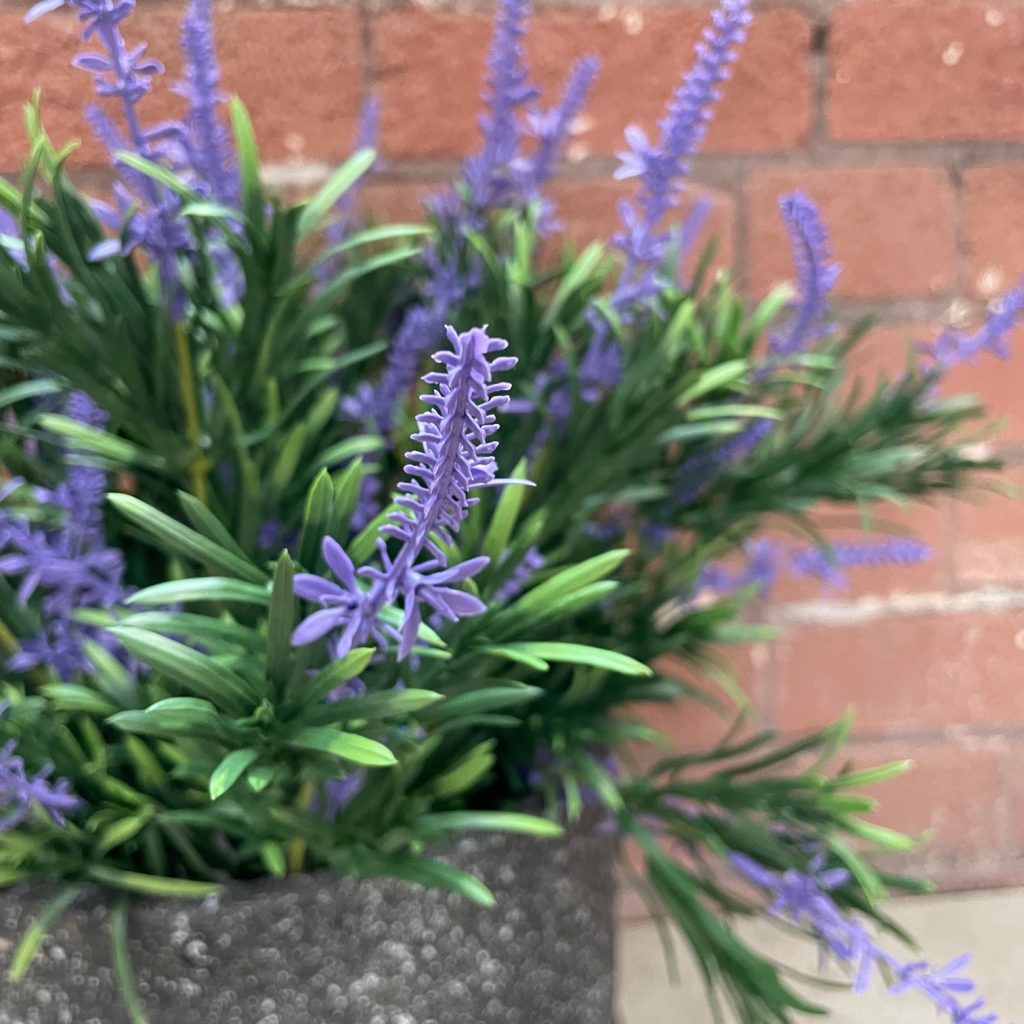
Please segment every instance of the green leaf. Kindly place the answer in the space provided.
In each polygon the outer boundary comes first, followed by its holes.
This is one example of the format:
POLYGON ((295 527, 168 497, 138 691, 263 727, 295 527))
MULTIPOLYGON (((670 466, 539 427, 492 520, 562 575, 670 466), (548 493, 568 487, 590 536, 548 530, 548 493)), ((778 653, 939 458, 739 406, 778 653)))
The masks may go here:
POLYGON ((115 908, 111 916, 111 937, 114 968, 118 981, 119 992, 131 1019, 131 1024, 150 1024, 136 987, 134 970, 131 961, 128 940, 128 904, 122 899, 115 908))
POLYGON ((118 707, 131 707, 137 703, 138 687, 122 664, 111 652, 95 641, 87 639, 83 641, 83 650, 93 667, 92 677, 99 690, 118 707))
POLYGON ((88 875, 93 880, 120 890, 160 898, 204 899, 218 893, 222 888, 218 884, 185 879, 163 877, 119 869, 103 865, 94 864, 89 867, 88 875))
POLYGON ((225 577, 201 577, 158 584, 140 590, 126 598, 124 603, 128 605, 171 605, 179 603, 210 602, 232 602, 248 604, 265 605, 270 604, 270 589, 264 584, 259 585, 225 577))
POLYGON ((259 756, 259 752, 252 748, 243 748, 231 752, 220 762, 210 777, 209 788, 210 799, 215 801, 231 789, 245 771, 252 766, 259 756))
POLYGON ((257 144, 251 120, 247 110, 239 99, 233 97, 230 108, 230 114, 240 175, 242 180, 243 202, 246 215, 252 225, 263 225, 265 200, 262 188, 260 163, 257 144))
POLYGON ((154 814, 151 809, 138 814, 122 818, 101 832, 97 838, 96 853, 101 857, 135 837, 149 824, 154 814))
POLYGON ((354 763, 371 767, 389 767, 398 763, 394 755, 387 747, 375 740, 356 734, 343 732, 325 727, 307 727, 299 730, 289 740, 290 746, 327 754, 354 763))
POLYGON ((242 558, 215 542, 132 496, 124 494, 108 494, 108 501, 127 519, 142 530, 167 551, 182 555, 210 568, 253 583, 266 583, 266 575, 247 559, 242 558))
POLYGON ((359 872, 363 877, 377 877, 385 875, 429 888, 442 888, 457 893, 472 902, 484 907, 493 907, 496 903, 494 896, 486 886, 472 875, 444 863, 428 858, 379 853, 375 852, 366 858, 366 869, 359 872))
POLYGON ((294 624, 296 599, 293 592, 294 566, 286 550, 277 561, 267 625, 267 675, 279 695, 283 693, 289 677, 292 659, 291 636, 294 624))
POLYGON ((23 381, 0 389, 0 410, 20 402, 62 393, 63 389, 57 382, 47 379, 34 379, 23 381))
POLYGON ((298 550, 300 563, 311 570, 315 568, 321 542, 329 530, 334 510, 334 486, 329 472, 325 469, 319 472, 307 493, 304 512, 301 536, 298 550))
POLYGON ((343 659, 329 663, 313 680, 304 684, 298 698, 304 704, 317 704, 324 700, 334 689, 360 675, 370 663, 376 652, 376 648, 364 647, 352 649, 343 659))
POLYGON ((64 889, 45 906, 38 919, 31 924, 15 950, 11 960, 9 974, 11 981, 17 983, 24 979, 32 960, 42 944, 51 927, 72 903, 81 891, 79 886, 71 886, 64 889))
POLYGON ((48 700, 52 701, 56 710, 85 713, 105 717, 117 711, 117 707, 94 690, 84 686, 54 683, 41 686, 40 691, 48 700))
POLYGON ((745 377, 751 367, 747 359, 735 359, 704 369, 697 374, 696 379, 684 389, 677 399, 678 406, 684 406, 692 403, 713 391, 736 384, 745 377))
POLYGON ((590 583, 603 579, 620 567, 630 553, 627 549, 617 549, 595 556, 580 563, 561 570, 523 594, 509 609, 518 612, 540 609, 564 596, 574 592, 590 583))
POLYGON ((329 447, 319 454, 314 461, 314 466, 318 468, 330 468, 343 465, 360 456, 378 454, 385 448, 384 438, 370 434, 366 434, 347 439, 329 447))
POLYGON ((559 642, 522 642, 502 645, 504 650, 536 658, 545 662, 552 662, 591 666, 622 675, 650 677, 655 673, 648 666, 624 654, 582 644, 559 642))
POLYGON ((219 664, 215 660, 171 639, 152 633, 130 627, 113 627, 108 631, 115 635, 128 651, 156 671, 167 676, 192 693, 235 715, 245 714, 259 701, 260 696, 247 680, 219 664))
POLYGON ((421 716, 422 722, 436 722, 513 707, 529 704, 543 696, 545 692, 542 688, 523 684, 518 686, 500 687, 486 687, 456 695, 427 711, 421 716))
POLYGON ((262 841, 259 848, 261 860, 268 873, 272 877, 280 879, 284 878, 288 875, 286 856, 280 843, 269 841, 262 841))
POLYGON ((41 414, 38 422, 43 429, 58 435, 68 446, 81 453, 101 457, 122 466, 138 466, 161 471, 165 466, 164 459, 128 441, 60 414, 41 414))
POLYGON ((364 148, 352 155, 328 180, 306 205, 299 218, 297 233, 297 240, 302 241, 312 232, 316 230, 338 201, 373 165, 378 154, 372 149, 364 148))
POLYGON ((248 556, 228 530, 206 505, 187 492, 178 491, 177 496, 183 511, 197 531, 201 533, 209 539, 235 554, 240 558, 248 560, 248 556))
POLYGON ((516 833, 548 838, 557 838, 565 834, 561 825, 548 819, 518 812, 484 811, 454 811, 425 814, 416 819, 416 823, 429 831, 439 831, 445 833, 469 831, 487 831, 516 833))
POLYGON ((305 714, 303 719, 318 724, 340 721, 377 720, 391 718, 406 718, 444 699, 443 694, 428 690, 410 688, 401 690, 395 689, 377 692, 320 705, 305 714))
MULTIPOLYGON (((481 550, 483 554, 490 558, 492 565, 497 566, 501 558, 508 550, 516 522, 519 516, 528 494, 528 489, 521 486, 508 486, 503 489, 484 538, 481 550)), ((525 458, 517 464, 512 473, 513 479, 522 479, 526 473, 526 463, 525 458)))

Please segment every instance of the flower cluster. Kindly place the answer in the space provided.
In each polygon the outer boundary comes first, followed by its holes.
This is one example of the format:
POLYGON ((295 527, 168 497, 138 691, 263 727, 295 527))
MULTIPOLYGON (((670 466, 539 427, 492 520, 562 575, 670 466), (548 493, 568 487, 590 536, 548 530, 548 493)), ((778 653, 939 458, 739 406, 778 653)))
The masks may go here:
POLYGON ((732 854, 730 863, 740 875, 764 891, 771 901, 766 912, 805 928, 820 942, 823 950, 855 973, 854 990, 861 993, 867 990, 875 976, 888 976, 888 987, 893 994, 914 991, 930 1000, 936 1009, 948 1016, 955 1024, 996 1024, 998 1016, 987 1009, 984 999, 978 998, 965 1002, 975 991, 975 984, 960 974, 970 959, 964 955, 937 969, 922 961, 904 962, 883 949, 861 922, 841 911, 830 894, 850 881, 850 873, 844 868, 826 869, 819 858, 812 864, 807 874, 792 870, 781 873, 770 871, 746 854, 732 854))
MULTIPOLYGON (((36 525, 4 503, 0 503, 0 574, 19 580, 18 597, 25 604, 40 590, 44 625, 36 637, 25 641, 7 666, 14 671, 24 671, 45 665, 61 679, 68 680, 91 667, 83 645, 86 640, 96 641, 113 650, 117 646, 109 634, 76 621, 75 613, 82 609, 109 608, 124 597, 124 554, 106 543, 102 513, 106 473, 90 465, 79 463, 70 455, 65 480, 52 490, 40 490, 35 497, 42 510, 57 520, 57 526, 36 525)), ((99 427, 106 421, 104 415, 86 395, 74 393, 68 398, 67 415, 86 426, 99 427)), ((13 481, 0 490, 0 499, 16 492, 21 481, 13 481)))
POLYGON ((449 622, 484 611, 480 599, 451 585, 473 578, 489 561, 481 556, 450 566, 448 551, 463 519, 478 500, 473 491, 496 483, 496 411, 508 403, 508 383, 494 381, 494 375, 511 369, 517 362, 513 357, 492 355, 508 346, 504 340, 490 337, 480 328, 459 334, 449 327, 448 336, 454 350, 435 353, 433 359, 445 369, 425 375, 424 381, 435 386, 433 394, 422 396, 430 408, 417 417, 418 431, 412 437, 422 448, 408 453, 407 480, 399 484, 397 506, 382 529, 378 549, 381 567, 366 566, 358 573, 370 583, 364 590, 351 560, 338 543, 328 536, 323 543, 324 559, 341 585, 309 573, 296 577, 295 590, 300 597, 322 606, 294 630, 293 643, 305 646, 339 630, 330 647, 336 659, 373 637, 380 644, 388 631, 399 641, 399 659, 408 658, 418 637, 425 605, 449 622), (400 599, 404 611, 401 629, 383 626, 379 619, 383 607, 400 599), (397 553, 392 558, 383 537, 400 542, 397 553))

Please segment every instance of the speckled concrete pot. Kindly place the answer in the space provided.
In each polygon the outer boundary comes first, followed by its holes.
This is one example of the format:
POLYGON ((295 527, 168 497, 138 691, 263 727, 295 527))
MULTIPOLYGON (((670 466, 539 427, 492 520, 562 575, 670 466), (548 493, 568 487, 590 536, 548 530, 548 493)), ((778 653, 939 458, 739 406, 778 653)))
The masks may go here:
MULTIPOLYGON (((129 936, 138 989, 154 1024, 612 1024, 613 842, 605 836, 583 831, 555 842, 491 835, 462 839, 443 859, 482 877, 497 897, 497 908, 483 911, 452 895, 389 880, 361 881, 324 874, 229 886, 220 897, 202 902, 139 903, 130 913, 129 936)), ((64 915, 38 955, 26 981, 14 987, 5 978, 10 951, 49 895, 37 887, 21 887, 0 896, 0 1024, 131 1024, 120 1000, 111 965, 108 909, 94 893, 64 915)))

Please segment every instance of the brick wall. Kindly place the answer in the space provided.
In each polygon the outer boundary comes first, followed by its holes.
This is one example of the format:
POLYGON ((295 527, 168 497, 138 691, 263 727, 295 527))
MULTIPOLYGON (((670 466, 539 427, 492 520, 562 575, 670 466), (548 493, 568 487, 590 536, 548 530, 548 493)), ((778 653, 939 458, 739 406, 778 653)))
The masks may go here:
MULTIPOLYGON (((896 366, 906 340, 923 336, 938 322, 967 318, 1024 271, 1024 4, 1018 0, 783 0, 763 6, 694 178, 715 204, 710 226, 744 287, 755 294, 790 274, 788 250, 774 209, 778 193, 799 185, 822 204, 844 271, 838 291, 845 314, 877 309, 885 323, 871 338, 869 363, 896 366)), ((821 725, 855 704, 860 720, 851 755, 857 764, 910 755, 919 767, 913 775, 880 788, 884 823, 935 833, 918 864, 947 886, 997 884, 1024 878, 1024 631, 1024 506, 1011 499, 981 495, 971 504, 940 502, 908 517, 938 554, 926 567, 866 574, 850 591, 827 597, 809 588, 790 587, 767 613, 784 631, 780 645, 738 654, 742 680, 769 722, 785 732, 821 725)), ((362 9, 342 3, 240 4, 222 9, 219 28, 227 85, 250 104, 274 182, 305 188, 349 150, 361 98, 372 88, 383 102, 383 141, 388 170, 369 191, 379 210, 403 216, 475 146, 478 84, 490 23, 483 7, 401 6, 369 0, 362 9)), ((708 14, 702 2, 619 4, 568 0, 539 7, 529 41, 530 61, 541 84, 552 90, 572 57, 595 51, 604 62, 600 82, 554 191, 570 234, 580 240, 610 231, 618 187, 609 180, 625 124, 654 122, 708 14)), ((75 23, 59 15, 22 28, 23 3, 0 0, 0 170, 14 170, 21 154, 20 106, 34 84, 43 86, 47 124, 57 140, 84 133, 79 111, 90 86, 66 65, 77 47, 75 23)), ((954 383, 981 394, 1006 424, 991 445, 1011 462, 1010 482, 1024 484, 1024 411, 1020 397, 1022 360, 959 370, 954 383)), ((179 2, 144 0, 131 28, 177 73, 175 34, 179 2)), ((715 725, 688 707, 667 724, 683 741, 713 738, 715 725)), ((103 163, 98 147, 87 140, 77 160, 83 174, 103 163)), ((174 109, 166 100, 151 102, 154 117, 174 109)))

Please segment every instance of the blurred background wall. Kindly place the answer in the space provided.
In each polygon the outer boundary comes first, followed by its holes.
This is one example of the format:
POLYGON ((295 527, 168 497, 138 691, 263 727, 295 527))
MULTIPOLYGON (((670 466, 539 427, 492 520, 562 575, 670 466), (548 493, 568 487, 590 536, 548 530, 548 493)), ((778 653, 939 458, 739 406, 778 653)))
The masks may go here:
MULTIPOLYGON (((838 291, 844 318, 874 310, 881 319, 867 346, 866 364, 899 372, 909 341, 932 338, 942 323, 967 321, 1024 272, 1024 4, 1018 0, 783 0, 761 4, 745 53, 695 170, 695 191, 714 202, 708 230, 719 239, 718 258, 752 297, 791 275, 787 243, 775 211, 778 194, 799 187, 821 203, 843 271, 838 291)), ((766 723, 786 733, 822 726, 856 706, 857 727, 850 754, 857 766, 912 756, 916 772, 879 788, 881 822, 915 832, 934 830, 915 865, 950 889, 1024 882, 1024 511, 1024 503, 994 495, 976 495, 974 501, 881 515, 886 522, 912 528, 935 549, 931 563, 910 569, 864 571, 847 590, 828 592, 806 583, 784 587, 763 614, 783 629, 779 644, 734 652, 740 678, 766 723)), ((367 193, 370 206, 394 216, 415 216, 422 197, 446 182, 475 145, 480 78, 490 29, 488 5, 283 2, 224 4, 218 26, 227 87, 251 107, 272 181, 285 190, 307 190, 350 151, 362 98, 373 92, 382 102, 382 149, 387 167, 367 193)), ((554 193, 567 234, 580 241, 614 231, 620 186, 610 180, 625 125, 637 121, 651 128, 684 66, 709 11, 702 2, 627 4, 570 0, 539 5, 527 45, 534 74, 551 96, 573 57, 594 51, 604 66, 588 114, 581 119, 554 193)), ((103 188, 104 155, 80 117, 92 85, 68 65, 79 45, 73 17, 57 14, 24 28, 25 2, 0 0, 0 172, 15 172, 24 151, 20 109, 34 83, 42 86, 46 124, 55 140, 85 139, 75 162, 84 183, 103 188)), ((979 393, 1005 423, 988 445, 1011 463, 1006 480, 1024 484, 1024 335, 1019 356, 1004 364, 993 359, 955 373, 956 386, 979 393)), ((125 28, 130 41, 145 39, 176 78, 179 0, 139 0, 140 13, 125 28)), ((688 705, 663 725, 682 743, 713 742, 722 724, 688 705)), ((173 108, 173 96, 147 100, 153 119, 173 108)))

